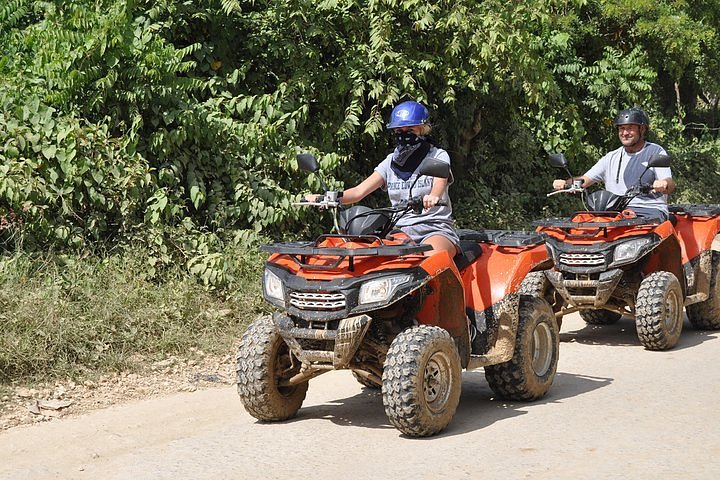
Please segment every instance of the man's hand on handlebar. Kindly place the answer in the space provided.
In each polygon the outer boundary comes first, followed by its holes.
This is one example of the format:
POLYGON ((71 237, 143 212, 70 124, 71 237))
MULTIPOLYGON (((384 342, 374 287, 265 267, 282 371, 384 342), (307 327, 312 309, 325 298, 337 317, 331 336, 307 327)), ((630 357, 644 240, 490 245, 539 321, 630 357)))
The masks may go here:
POLYGON ((557 179, 553 181, 553 187, 555 191, 546 195, 547 197, 560 193, 572 193, 572 194, 581 192, 585 191, 583 185, 585 181, 581 178, 572 178, 567 180, 557 179))
POLYGON ((668 185, 668 181, 664 179, 660 179, 662 180, 656 180, 654 181, 652 186, 652 190, 658 192, 665 194, 669 194, 668 185))
POLYGON ((570 185, 569 184, 567 180, 559 179, 555 179, 552 185, 554 190, 561 190, 566 188, 570 185))

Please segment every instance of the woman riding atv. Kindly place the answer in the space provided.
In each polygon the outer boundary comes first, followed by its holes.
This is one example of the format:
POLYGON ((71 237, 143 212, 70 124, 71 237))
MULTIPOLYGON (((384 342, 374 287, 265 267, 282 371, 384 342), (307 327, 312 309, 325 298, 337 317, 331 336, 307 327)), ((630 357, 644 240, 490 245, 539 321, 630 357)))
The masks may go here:
MULTIPOLYGON (((375 169, 373 173, 358 185, 343 191, 339 200, 343 204, 351 204, 359 201, 380 188, 386 190, 393 206, 409 198, 410 187, 417 180, 413 188, 413 193, 422 197, 425 211, 420 213, 410 212, 401 219, 396 226, 418 243, 430 244, 433 248, 425 254, 432 255, 435 251, 444 250, 452 257, 458 252, 459 238, 454 228, 452 217, 452 209, 447 190, 452 181, 452 176, 448 179, 436 177, 422 176, 418 180, 416 171, 421 162, 427 157, 435 158, 450 165, 449 154, 443 149, 438 147, 429 137, 431 129, 428 109, 423 105, 414 101, 406 101, 398 104, 393 110, 386 128, 393 132, 397 146, 375 169)), ((306 201, 314 201, 323 195, 306 195, 306 201)))

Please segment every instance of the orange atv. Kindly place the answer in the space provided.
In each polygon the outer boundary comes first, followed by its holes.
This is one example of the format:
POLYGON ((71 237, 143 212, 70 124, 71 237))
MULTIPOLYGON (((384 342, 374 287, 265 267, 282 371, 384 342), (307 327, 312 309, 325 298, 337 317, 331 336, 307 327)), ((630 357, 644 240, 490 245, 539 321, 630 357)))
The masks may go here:
MULTIPOLYGON (((642 345, 649 350, 665 350, 675 346, 682 332, 684 305, 690 322, 697 329, 720 329, 720 205, 670 205, 671 218, 667 220, 637 217, 627 206, 633 197, 651 191, 651 185, 643 184, 642 177, 625 195, 615 195, 602 189, 589 194, 576 182, 566 189, 550 193, 582 193, 586 210, 570 217, 539 220, 533 223, 545 237, 547 250, 554 263, 554 269, 531 274, 537 293, 560 305, 555 314, 559 317, 577 311, 588 324, 607 325, 615 323, 623 316, 635 319, 637 334, 642 345)), ((670 167, 670 157, 658 156, 649 161, 644 173, 651 167, 670 167)), ((566 159, 562 154, 551 154, 550 164, 568 171, 566 159)))
MULTIPOLYGON (((295 416, 302 404, 311 378, 332 370, 349 369, 364 387, 382 389, 383 404, 390 422, 407 436, 428 436, 440 432, 450 423, 459 402, 462 370, 484 367, 486 379, 495 393, 509 399, 530 400, 542 397, 553 383, 558 359, 559 335, 553 312, 545 300, 518 293, 527 272, 549 261, 540 236, 534 232, 462 231, 462 252, 452 259, 444 250, 426 257, 429 245, 417 244, 394 226, 408 211, 422 212, 422 200, 416 196, 398 206, 376 209, 360 206, 345 209, 338 203, 338 192, 330 191, 323 181, 326 193, 321 201, 301 203, 334 210, 338 234, 325 234, 313 241, 269 244, 262 249, 271 254, 266 263, 263 278, 263 297, 278 310, 253 322, 242 338, 237 357, 237 389, 246 410, 260 421, 281 421, 295 416)), ((423 175, 449 178, 449 165, 428 158, 419 168, 423 175)), ((319 172, 313 155, 298 155, 299 167, 311 172, 319 172)))

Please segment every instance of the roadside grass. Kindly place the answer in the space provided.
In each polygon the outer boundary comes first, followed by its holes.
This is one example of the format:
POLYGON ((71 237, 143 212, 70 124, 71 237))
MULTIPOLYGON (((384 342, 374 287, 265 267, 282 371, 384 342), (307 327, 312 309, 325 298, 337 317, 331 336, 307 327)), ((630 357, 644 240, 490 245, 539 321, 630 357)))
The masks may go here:
POLYGON ((170 268, 151 278, 148 274, 146 257, 139 254, 114 255, 103 257, 62 257, 49 254, 40 257, 19 253, 0 256, 0 393, 11 385, 66 379, 80 380, 107 373, 140 369, 145 364, 172 355, 182 357, 197 349, 212 354, 230 354, 248 324, 263 308, 260 293, 261 257, 255 252, 236 252, 228 264, 234 265, 229 284, 221 291, 209 289, 179 266, 170 268))

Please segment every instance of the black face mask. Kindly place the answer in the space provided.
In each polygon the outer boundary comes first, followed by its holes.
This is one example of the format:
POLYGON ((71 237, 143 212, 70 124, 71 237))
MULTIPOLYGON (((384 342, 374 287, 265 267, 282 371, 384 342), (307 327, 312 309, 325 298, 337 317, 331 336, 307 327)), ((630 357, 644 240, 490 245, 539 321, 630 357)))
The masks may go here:
POLYGON ((422 138, 410 131, 405 132, 395 132, 395 139, 398 145, 402 148, 416 145, 422 142, 422 138))

